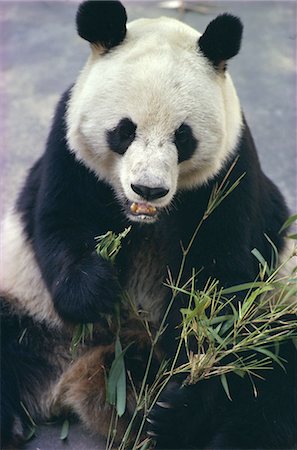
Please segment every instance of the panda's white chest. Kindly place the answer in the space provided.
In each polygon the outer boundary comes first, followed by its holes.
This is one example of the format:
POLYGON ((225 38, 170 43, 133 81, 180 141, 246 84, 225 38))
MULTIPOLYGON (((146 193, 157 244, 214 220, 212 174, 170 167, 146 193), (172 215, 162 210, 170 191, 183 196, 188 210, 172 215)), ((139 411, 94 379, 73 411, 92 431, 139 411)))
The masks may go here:
POLYGON ((142 244, 138 248, 133 250, 131 254, 130 268, 127 272, 127 276, 125 284, 125 289, 131 301, 133 301, 137 309, 142 311, 150 322, 158 323, 164 307, 165 298, 168 291, 164 284, 166 273, 166 259, 163 249, 159 247, 154 243, 150 243, 144 240, 142 244))

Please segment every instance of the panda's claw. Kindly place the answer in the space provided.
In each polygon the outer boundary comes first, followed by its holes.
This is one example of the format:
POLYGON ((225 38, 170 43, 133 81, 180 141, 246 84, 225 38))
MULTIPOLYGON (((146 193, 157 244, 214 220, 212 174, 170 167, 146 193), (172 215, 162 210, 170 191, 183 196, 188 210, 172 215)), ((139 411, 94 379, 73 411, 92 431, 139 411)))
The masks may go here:
POLYGON ((183 448, 184 443, 183 422, 188 420, 189 411, 184 405, 189 405, 188 388, 184 388, 180 383, 174 381, 169 383, 161 394, 159 399, 151 410, 147 419, 147 436, 155 440, 155 449, 162 449, 183 448))
POLYGON ((158 438, 159 435, 153 431, 148 430, 146 433, 148 437, 153 438, 158 438))
POLYGON ((157 404, 157 405, 162 408, 167 409, 173 409, 173 405, 167 402, 159 401, 155 403, 157 404))
POLYGON ((156 425, 157 422, 154 420, 149 418, 149 417, 147 418, 146 419, 146 420, 149 424, 154 425, 156 425))

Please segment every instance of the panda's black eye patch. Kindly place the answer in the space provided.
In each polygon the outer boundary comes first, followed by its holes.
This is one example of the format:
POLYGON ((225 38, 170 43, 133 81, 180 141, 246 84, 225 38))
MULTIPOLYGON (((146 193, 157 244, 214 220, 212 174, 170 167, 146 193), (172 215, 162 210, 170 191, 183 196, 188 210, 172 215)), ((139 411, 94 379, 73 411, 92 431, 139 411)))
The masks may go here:
POLYGON ((107 141, 111 150, 121 155, 123 155, 131 144, 135 138, 137 126, 128 118, 123 118, 114 129, 107 131, 107 141))
POLYGON ((174 138, 174 143, 178 151, 178 164, 191 158, 198 144, 197 140, 194 136, 191 127, 184 123, 175 131, 174 138))

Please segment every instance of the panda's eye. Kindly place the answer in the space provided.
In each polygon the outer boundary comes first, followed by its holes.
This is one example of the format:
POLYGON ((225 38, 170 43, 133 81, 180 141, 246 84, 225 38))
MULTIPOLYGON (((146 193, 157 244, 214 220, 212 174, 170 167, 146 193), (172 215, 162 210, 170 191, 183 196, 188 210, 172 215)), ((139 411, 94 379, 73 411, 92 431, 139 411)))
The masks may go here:
POLYGON ((178 151, 178 164, 191 158, 197 146, 198 142, 194 136, 191 127, 184 123, 175 131, 174 138, 174 143, 178 151))
POLYGON ((184 125, 182 125, 177 131, 176 129, 175 135, 175 139, 180 143, 184 143, 188 140, 189 136, 189 132, 187 127, 184 125))
POLYGON ((119 129, 119 133, 120 137, 122 140, 134 138, 135 136, 136 126, 132 121, 128 119, 123 119, 125 120, 121 121, 119 129))
POLYGON ((114 129, 107 131, 107 141, 111 150, 121 155, 123 155, 131 144, 135 138, 136 134, 136 130, 137 126, 128 118, 123 118, 114 129))

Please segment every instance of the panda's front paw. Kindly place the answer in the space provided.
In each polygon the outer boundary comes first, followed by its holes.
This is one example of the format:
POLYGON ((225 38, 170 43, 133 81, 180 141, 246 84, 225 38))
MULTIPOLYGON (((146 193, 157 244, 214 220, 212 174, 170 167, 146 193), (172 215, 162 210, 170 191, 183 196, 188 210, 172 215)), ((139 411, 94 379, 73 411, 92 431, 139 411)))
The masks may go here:
POLYGON ((176 449, 187 448, 188 433, 187 432, 188 426, 191 420, 190 393, 188 388, 181 386, 181 384, 177 382, 170 382, 163 392, 147 418, 147 435, 155 441, 155 448, 160 449, 176 449))
POLYGON ((67 270, 56 280, 52 290, 54 305, 60 316, 65 320, 74 323, 84 323, 100 321, 100 314, 110 314, 114 313, 115 305, 119 298, 119 286, 111 263, 102 259, 96 254, 92 254, 67 270))

